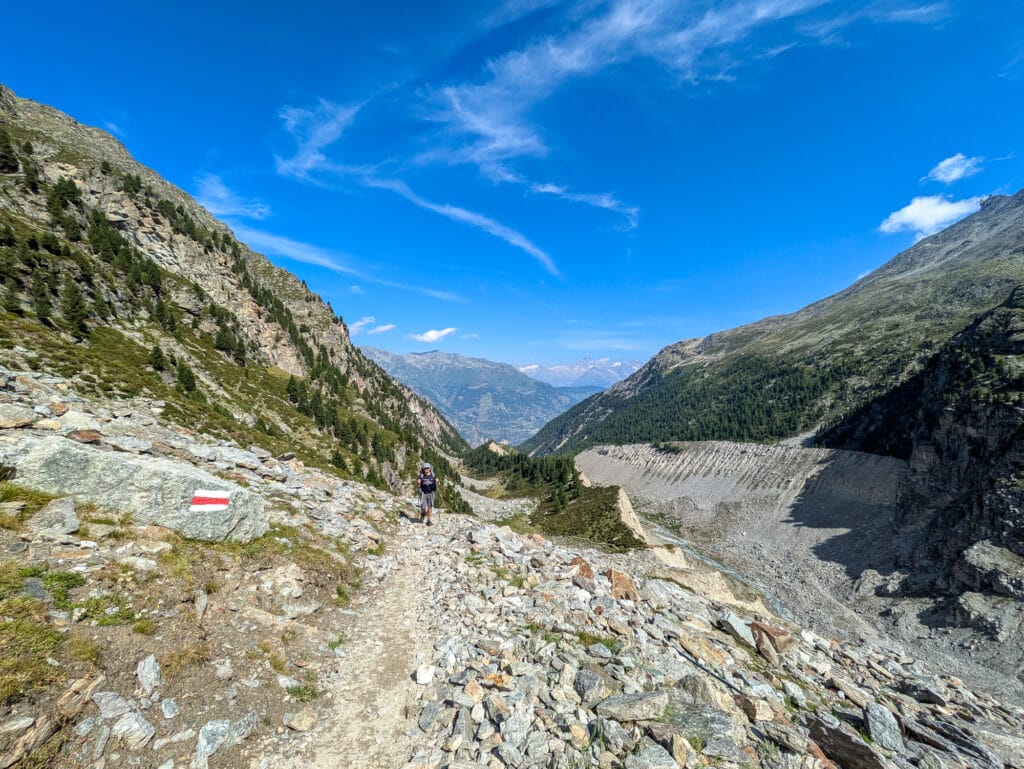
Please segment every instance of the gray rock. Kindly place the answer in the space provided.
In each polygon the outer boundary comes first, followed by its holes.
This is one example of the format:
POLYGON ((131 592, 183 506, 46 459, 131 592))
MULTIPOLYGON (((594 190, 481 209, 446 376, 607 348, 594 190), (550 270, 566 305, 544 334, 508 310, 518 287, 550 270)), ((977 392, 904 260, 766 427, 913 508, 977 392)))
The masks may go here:
POLYGON ((70 410, 58 419, 64 431, 74 431, 78 430, 87 431, 101 431, 101 425, 95 418, 90 415, 80 411, 70 410))
POLYGON ((681 734, 699 739, 703 745, 702 754, 710 757, 739 762, 741 755, 734 733, 735 725, 728 714, 716 708, 701 704, 678 705, 674 704, 666 714, 668 722, 681 734))
POLYGON ((233 746, 243 741, 255 731, 259 724, 259 716, 255 710, 251 710, 248 714, 231 726, 225 741, 224 746, 229 747, 233 746))
POLYGON ((664 716, 668 702, 668 695, 663 691, 656 692, 614 695, 598 703, 594 709, 599 715, 622 722, 635 721, 645 721, 659 719, 664 716))
POLYGON ((601 697, 606 689, 604 680, 598 673, 583 667, 576 675, 573 684, 574 689, 584 703, 590 703, 601 697))
POLYGON ((161 703, 161 708, 164 720, 170 720, 176 717, 180 714, 180 710, 175 701, 171 699, 164 699, 161 703))
POLYGON ((188 538, 212 541, 233 540, 248 541, 266 532, 268 525, 263 500, 252 492, 186 465, 168 460, 104 451, 53 436, 42 440, 16 462, 19 482, 28 487, 53 494, 69 494, 133 515, 137 523, 152 523, 170 528, 188 538), (230 493, 230 504, 224 511, 189 512, 194 492, 202 489, 220 489, 230 493))
POLYGON ((9 403, 0 403, 0 429, 13 429, 26 427, 32 425, 39 416, 32 409, 18 405, 9 403))
POLYGON ((749 626, 742 618, 732 612, 731 611, 718 619, 717 625, 731 635, 738 641, 752 649, 756 649, 756 643, 749 626))
POLYGON ((518 751, 524 744, 533 721, 533 714, 531 710, 524 708, 515 710, 501 725, 501 736, 505 743, 518 751))
POLYGON ((195 754, 190 764, 191 769, 208 769, 208 761, 226 742, 231 730, 231 722, 226 719, 210 720, 200 729, 195 754))
POLYGON ((944 705, 948 703, 948 692, 938 679, 933 677, 910 677, 900 681, 900 691, 922 703, 944 705))
POLYGON ((53 597, 45 587, 40 579, 33 577, 24 579, 22 590, 23 594, 31 598, 44 604, 48 604, 53 602, 53 597))
POLYGON ((834 719, 828 719, 814 713, 808 720, 811 738, 819 745, 826 755, 845 769, 891 769, 891 765, 883 754, 875 747, 866 743, 852 728, 834 719))
POLYGON ((77 517, 75 500, 70 497, 64 497, 51 501, 27 522, 26 526, 30 531, 37 532, 47 529, 55 531, 61 534, 72 534, 79 530, 80 523, 77 517))
POLYGON ((133 454, 148 454, 152 452, 152 443, 148 441, 128 436, 108 436, 104 438, 107 444, 120 451, 133 454))
POLYGON ((116 718, 125 714, 132 710, 134 706, 132 702, 126 698, 112 692, 104 691, 93 694, 93 702, 100 708, 100 717, 105 720, 116 718))
POLYGON ((627 756, 624 763, 625 769, 678 769, 678 765, 672 755, 660 745, 645 736, 640 744, 638 751, 627 756))
POLYGON ((136 709, 122 715, 111 727, 111 736, 120 737, 130 750, 140 750, 151 740, 155 733, 155 729, 136 709))
POLYGON ((35 718, 27 716, 22 716, 9 719, 0 726, 0 734, 7 735, 14 739, 35 724, 35 718))
POLYGON ((155 655, 151 654, 139 662, 136 669, 136 676, 145 695, 151 697, 155 689, 161 685, 161 673, 160 666, 156 659, 155 655))
POLYGON ((953 568, 953 577, 973 592, 995 592, 1019 599, 1024 598, 1024 559, 1007 549, 986 540, 976 543, 963 552, 953 568))
POLYGON ((903 742, 898 722, 892 712, 880 704, 873 702, 869 702, 864 711, 864 715, 867 731, 872 741, 883 748, 894 751, 899 751, 903 749, 903 742))

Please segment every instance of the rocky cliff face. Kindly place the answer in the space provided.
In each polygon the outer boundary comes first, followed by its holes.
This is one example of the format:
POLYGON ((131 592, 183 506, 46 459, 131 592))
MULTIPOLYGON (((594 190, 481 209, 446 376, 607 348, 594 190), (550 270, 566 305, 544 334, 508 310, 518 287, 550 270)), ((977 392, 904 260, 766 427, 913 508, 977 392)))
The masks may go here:
POLYGON ((978 317, 929 361, 922 372, 889 394, 865 406, 823 437, 829 444, 903 457, 909 460, 908 487, 895 523, 908 540, 903 564, 918 575, 933 574, 933 585, 957 597, 953 611, 961 621, 998 625, 992 632, 1004 636, 1015 635, 1024 615, 1024 591, 1020 585, 1021 558, 1024 554, 1024 286, 1016 288, 1001 306, 978 317), (1017 605, 1007 605, 1007 596, 1017 605))
MULTIPOLYGON (((81 124, 54 109, 17 97, 0 85, 0 125, 19 158, 18 172, 0 176, 0 238, 6 311, 15 317, 6 346, 26 348, 39 357, 36 366, 52 368, 59 345, 45 342, 45 336, 88 338, 85 349, 96 351, 114 333, 118 346, 131 345, 146 351, 158 346, 171 361, 171 372, 179 362, 194 371, 199 393, 228 409, 236 423, 309 436, 309 446, 327 459, 332 451, 319 433, 343 440, 339 449, 350 472, 372 467, 379 477, 394 474, 399 456, 407 450, 452 449, 462 445, 461 439, 431 405, 389 378, 352 345, 343 320, 305 285, 235 239, 231 231, 183 192, 133 160, 125 148, 108 133, 81 124), (281 392, 272 382, 291 375, 307 384, 303 396, 288 392, 288 399, 316 423, 308 430, 297 430, 276 405, 281 392), (375 442, 370 434, 346 442, 335 415, 356 418, 349 432, 361 432, 364 419, 375 424, 368 433, 388 432, 375 442), (69 281, 78 287, 79 310, 68 310, 62 291, 69 281), (252 382, 256 368, 269 382, 252 382)), ((186 419, 195 408, 182 408, 186 419)))

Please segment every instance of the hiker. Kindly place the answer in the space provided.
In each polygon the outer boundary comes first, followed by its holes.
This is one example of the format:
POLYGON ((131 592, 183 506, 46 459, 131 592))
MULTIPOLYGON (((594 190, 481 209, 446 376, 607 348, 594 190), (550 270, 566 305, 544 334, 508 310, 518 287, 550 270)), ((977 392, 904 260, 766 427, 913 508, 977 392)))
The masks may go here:
POLYGON ((432 525, 432 515, 435 497, 438 486, 438 481, 433 472, 432 464, 424 463, 421 467, 420 473, 418 479, 418 487, 421 495, 420 502, 420 520, 425 522, 428 527, 432 525))

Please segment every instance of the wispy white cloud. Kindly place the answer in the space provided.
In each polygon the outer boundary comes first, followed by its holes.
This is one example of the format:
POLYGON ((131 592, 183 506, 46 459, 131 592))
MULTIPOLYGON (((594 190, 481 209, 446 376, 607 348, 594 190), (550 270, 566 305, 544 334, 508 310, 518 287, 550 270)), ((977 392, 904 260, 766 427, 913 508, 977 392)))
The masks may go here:
POLYGON ((334 104, 321 98, 315 108, 286 107, 278 113, 286 129, 296 141, 297 149, 291 158, 276 157, 276 168, 279 174, 308 180, 312 172, 325 171, 336 171, 341 168, 326 156, 323 150, 338 140, 354 120, 363 104, 343 106, 334 104))
POLYGON ((110 132, 123 139, 126 138, 125 134, 121 127, 118 124, 111 121, 105 121, 103 124, 106 129, 110 132))
POLYGON ((918 239, 931 235, 979 209, 981 197, 974 197, 962 200, 953 200, 946 196, 937 195, 916 197, 905 207, 890 214, 879 226, 880 231, 887 234, 903 232, 914 232, 918 239))
POLYGON ((363 316, 360 320, 353 323, 349 326, 349 330, 350 336, 355 336, 362 332, 366 327, 374 324, 377 320, 372 316, 363 316))
POLYGON ((530 189, 533 193, 553 195, 567 201, 588 205, 615 212, 626 218, 627 228, 631 230, 637 227, 639 215, 639 209, 631 206, 626 206, 609 193, 596 194, 580 193, 575 193, 560 185, 547 183, 543 184, 531 184, 530 189))
POLYGON ((921 181, 932 180, 948 184, 973 175, 983 170, 982 164, 985 158, 979 157, 968 157, 961 153, 957 153, 953 156, 940 161, 921 181))
POLYGON ((358 285, 352 285, 348 288, 350 293, 356 295, 361 295, 365 293, 362 287, 358 285))
POLYGON ((215 216, 239 216, 255 219, 263 219, 270 215, 270 207, 261 200, 242 198, 225 184, 220 176, 212 174, 205 174, 196 178, 197 198, 199 203, 215 216))
POLYGON ((816 38, 823 44, 841 43, 840 30, 860 21, 867 21, 880 24, 895 23, 933 24, 948 19, 952 12, 949 1, 927 3, 883 0, 876 0, 859 9, 845 11, 829 18, 804 24, 801 28, 803 32, 816 38))
POLYGON ((460 339, 467 340, 479 339, 479 334, 475 333, 468 333, 461 335, 460 339))
POLYGON ((363 183, 371 187, 393 191, 418 207, 428 210, 455 221, 467 224, 482 230, 531 255, 552 275, 560 275, 559 270, 549 255, 530 241, 521 233, 486 216, 454 205, 434 203, 419 196, 401 180, 366 178, 363 183))
POLYGON ((423 343, 434 343, 455 332, 457 329, 453 327, 449 327, 441 330, 433 329, 429 330, 420 334, 413 334, 410 338, 423 343))
POLYGON ((342 262, 340 255, 335 252, 313 245, 253 228, 235 222, 230 225, 237 236, 255 250, 283 257, 304 263, 322 267, 335 272, 355 276, 362 281, 413 292, 447 301, 460 301, 459 296, 454 293, 407 285, 366 275, 342 262))
POLYGON ((385 324, 372 328, 367 331, 368 334, 373 335, 384 333, 394 330, 397 326, 393 324, 385 324))
POLYGON ((434 94, 440 108, 434 118, 445 123, 450 132, 463 139, 462 143, 429 154, 430 158, 477 165, 485 175, 500 182, 519 178, 506 164, 513 158, 544 155, 548 149, 539 131, 526 117, 531 109, 571 79, 589 76, 607 68, 638 57, 653 59, 670 71, 686 79, 700 79, 703 56, 711 50, 743 39, 756 27, 800 14, 828 2, 824 0, 739 0, 700 12, 683 0, 616 0, 560 36, 551 35, 491 61, 484 81, 445 86, 434 94))

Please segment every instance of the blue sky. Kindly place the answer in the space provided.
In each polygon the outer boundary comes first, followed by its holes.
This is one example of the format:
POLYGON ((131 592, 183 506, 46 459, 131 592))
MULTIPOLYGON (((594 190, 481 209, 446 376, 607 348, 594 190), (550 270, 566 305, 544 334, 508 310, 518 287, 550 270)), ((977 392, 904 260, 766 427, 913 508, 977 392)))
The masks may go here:
POLYGON ((326 3, 67 3, 6 8, 0 80, 18 93, 115 132, 137 159, 197 197, 244 241, 305 280, 348 322, 355 342, 403 352, 435 348, 519 364, 568 362, 583 356, 644 360, 666 344, 797 309, 847 285, 932 231, 976 209, 982 195, 1014 193, 1024 185, 1024 4, 1016 0, 858 0, 854 2, 811 0, 630 0, 326 3))

